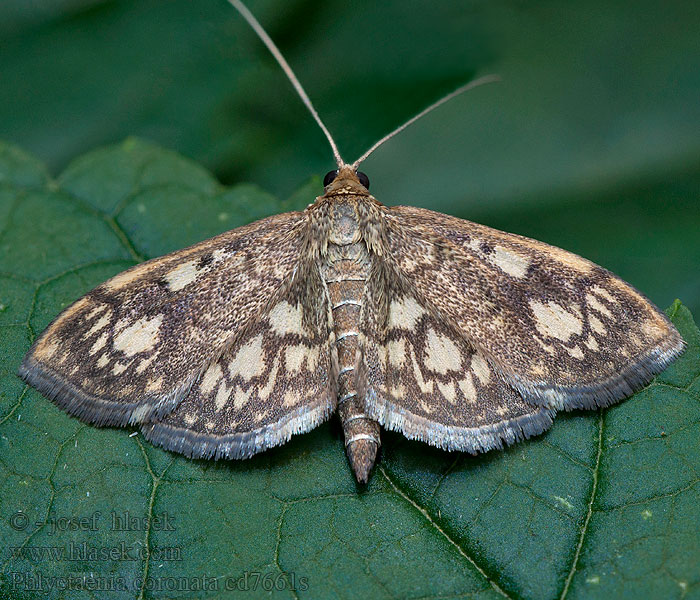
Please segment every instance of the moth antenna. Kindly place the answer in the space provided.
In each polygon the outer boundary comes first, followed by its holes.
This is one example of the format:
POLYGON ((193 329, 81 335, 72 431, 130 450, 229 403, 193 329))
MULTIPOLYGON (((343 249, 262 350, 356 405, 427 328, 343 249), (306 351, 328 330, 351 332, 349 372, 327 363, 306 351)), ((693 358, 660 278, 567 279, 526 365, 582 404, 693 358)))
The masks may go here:
POLYGON ((255 17, 243 3, 239 0, 227 0, 244 18, 266 46, 278 63, 294 87, 299 96, 325 135, 331 147, 334 157, 339 168, 345 165, 336 144, 329 131, 321 119, 304 89, 289 65, 278 48, 255 17))
POLYGON ((476 87, 489 83, 501 81, 500 75, 491 74, 472 81, 460 87, 443 97, 420 112, 400 126, 382 138, 373 145, 359 158, 351 165, 356 170, 362 162, 372 154, 376 149, 415 122, 443 104, 463 93, 476 87))

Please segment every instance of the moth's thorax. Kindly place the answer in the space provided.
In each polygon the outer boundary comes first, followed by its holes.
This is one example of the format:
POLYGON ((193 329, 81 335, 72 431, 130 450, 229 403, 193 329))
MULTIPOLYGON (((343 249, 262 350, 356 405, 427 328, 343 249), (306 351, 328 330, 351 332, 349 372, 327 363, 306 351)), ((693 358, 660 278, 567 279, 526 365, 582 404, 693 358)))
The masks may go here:
POLYGON ((386 251, 383 231, 385 230, 385 207, 365 191, 365 195, 349 194, 324 195, 318 198, 315 203, 307 207, 308 220, 307 235, 307 244, 308 252, 317 259, 321 257, 326 259, 331 246, 343 247, 362 242, 371 255, 382 255, 386 251))
POLYGON ((340 246, 347 246, 358 242, 360 238, 359 217, 357 213, 357 204, 346 197, 330 203, 329 208, 330 226, 328 243, 340 246))

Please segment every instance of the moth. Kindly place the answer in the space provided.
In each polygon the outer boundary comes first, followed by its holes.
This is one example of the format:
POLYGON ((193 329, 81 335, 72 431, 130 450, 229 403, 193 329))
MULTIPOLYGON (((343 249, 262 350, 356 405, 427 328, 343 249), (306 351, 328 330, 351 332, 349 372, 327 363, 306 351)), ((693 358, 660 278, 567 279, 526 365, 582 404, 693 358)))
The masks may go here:
POLYGON ((146 440, 189 457, 242 459, 288 441, 292 435, 307 432, 337 412, 343 428, 348 459, 358 482, 367 482, 381 442, 380 426, 443 449, 475 453, 503 447, 549 429, 557 411, 608 406, 637 391, 684 351, 684 342, 667 317, 638 291, 608 271, 576 255, 544 243, 424 209, 406 206, 386 207, 370 194, 368 177, 357 170, 361 162, 384 141, 449 98, 487 80, 473 82, 442 99, 375 144, 353 164, 342 159, 333 140, 288 64, 252 14, 237 0, 230 0, 273 53, 330 143, 338 167, 325 176, 323 193, 303 211, 273 216, 131 268, 100 285, 63 311, 36 340, 19 369, 19 376, 72 415, 99 426, 139 425, 146 440))

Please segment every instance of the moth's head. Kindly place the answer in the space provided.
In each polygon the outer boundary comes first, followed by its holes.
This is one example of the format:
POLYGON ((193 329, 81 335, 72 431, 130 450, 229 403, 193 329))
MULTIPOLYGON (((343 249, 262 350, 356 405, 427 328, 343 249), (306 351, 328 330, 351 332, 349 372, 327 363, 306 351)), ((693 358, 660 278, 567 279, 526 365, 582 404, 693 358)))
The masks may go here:
POLYGON ((324 178, 324 196, 347 195, 369 196, 369 178, 363 173, 355 170, 353 166, 345 164, 338 169, 328 172, 324 178))

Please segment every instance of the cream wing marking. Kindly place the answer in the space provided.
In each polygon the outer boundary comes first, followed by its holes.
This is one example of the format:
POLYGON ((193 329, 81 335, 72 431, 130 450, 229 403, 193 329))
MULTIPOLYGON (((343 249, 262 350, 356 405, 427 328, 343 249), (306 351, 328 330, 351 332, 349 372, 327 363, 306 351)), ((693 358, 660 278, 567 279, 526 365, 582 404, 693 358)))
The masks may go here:
MULTIPOLYGON (((188 248, 138 265, 104 283, 63 311, 39 337, 21 365, 20 376, 69 412, 92 423, 122 425, 160 417, 174 408, 213 359, 225 350, 235 332, 251 323, 289 282, 299 259, 305 223, 304 213, 286 213, 226 233, 188 248), (263 268, 275 263, 276 269, 263 268)), ((275 326, 285 329, 285 314, 280 314, 275 326)))
MULTIPOLYGON (((287 442, 292 435, 310 430, 328 418, 337 405, 330 347, 330 325, 327 320, 320 331, 308 331, 304 325, 302 304, 291 299, 282 299, 271 308, 270 312, 237 338, 234 343, 215 363, 211 364, 176 409, 156 422, 142 424, 142 431, 147 439, 168 449, 196 458, 245 458, 266 449, 287 442)), ((321 313, 325 313, 325 307, 321 306, 321 313)))
POLYGON ((391 300, 386 329, 377 328, 368 332, 370 341, 365 352, 363 369, 366 376, 366 404, 368 414, 388 429, 398 430, 411 439, 417 439, 448 450, 460 450, 474 453, 502 447, 543 431, 551 425, 554 412, 548 409, 535 407, 523 400, 518 392, 500 377, 496 368, 458 333, 436 318, 411 295, 407 293, 391 300), (403 310, 407 306, 415 307, 410 311, 403 310))
POLYGON ((583 258, 543 243, 423 209, 408 207, 394 207, 384 211, 389 253, 395 269, 431 309, 468 341, 529 401, 556 408, 605 406, 627 396, 647 383, 683 351, 684 342, 666 316, 633 288, 611 273, 583 258))

